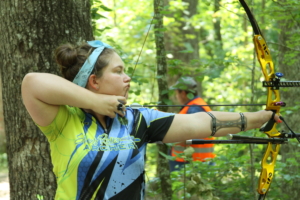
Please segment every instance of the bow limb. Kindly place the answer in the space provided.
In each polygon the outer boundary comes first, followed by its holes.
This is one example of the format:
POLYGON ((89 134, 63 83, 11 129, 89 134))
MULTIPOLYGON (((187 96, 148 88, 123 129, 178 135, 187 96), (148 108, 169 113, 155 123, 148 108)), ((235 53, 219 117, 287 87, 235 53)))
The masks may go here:
MULTIPOLYGON (((247 4, 246 4, 244 0, 239 0, 244 8, 252 26, 254 33, 253 40, 258 60, 259 62, 266 82, 271 81, 280 80, 276 76, 272 59, 270 51, 265 40, 255 19, 247 4)), ((261 171, 259 179, 257 191, 259 194, 259 200, 263 200, 268 192, 270 185, 274 176, 274 170, 277 156, 280 148, 280 144, 273 144, 269 142, 265 153, 262 159, 261 164, 261 171)), ((271 110, 279 116, 280 108, 283 104, 280 99, 279 87, 267 87, 267 95, 266 110, 271 110)), ((269 136, 269 138, 279 137, 280 133, 277 129, 275 120, 271 119, 265 127, 260 130, 269 136)))
MULTIPOLYGON (((258 184, 257 192, 260 194, 258 199, 264 199, 269 189, 271 183, 274 176, 274 170, 277 156, 280 148, 280 144, 276 144, 268 143, 267 148, 262 160, 261 164, 261 168, 262 168, 258 184)), ((254 38, 255 47, 258 59, 263 73, 266 81, 270 81, 275 79, 275 75, 274 66, 271 56, 270 52, 264 39, 261 35, 255 35, 254 38)), ((280 108, 280 97, 279 88, 267 87, 267 97, 266 110, 271 110, 275 112, 279 116, 280 108)), ((276 127, 276 123, 272 118, 269 123, 270 123, 269 128, 261 129, 264 133, 268 135, 269 138, 278 137, 280 134, 276 127)))

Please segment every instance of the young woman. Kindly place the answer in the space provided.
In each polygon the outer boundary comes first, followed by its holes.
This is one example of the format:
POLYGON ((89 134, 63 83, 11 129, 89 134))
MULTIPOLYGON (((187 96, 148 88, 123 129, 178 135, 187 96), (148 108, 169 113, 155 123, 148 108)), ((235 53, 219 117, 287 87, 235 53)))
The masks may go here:
MULTIPOLYGON (((145 108, 134 109, 125 107, 131 80, 129 76, 124 73, 125 67, 119 55, 108 45, 99 41, 91 41, 80 46, 75 47, 69 44, 62 45, 56 49, 55 56, 64 78, 55 75, 44 73, 30 73, 25 76, 22 85, 22 95, 25 106, 33 120, 45 135, 50 143, 52 163, 54 172, 57 178, 57 190, 55 199, 121 199, 140 200, 144 198, 145 181, 144 176, 144 160, 147 143, 156 142, 172 143, 191 139, 204 138, 211 135, 220 136, 260 127, 272 117, 272 111, 263 111, 248 113, 210 112, 210 116, 203 112, 188 115, 167 113, 145 108)), ((279 121, 279 117, 275 115, 275 120, 279 121)))

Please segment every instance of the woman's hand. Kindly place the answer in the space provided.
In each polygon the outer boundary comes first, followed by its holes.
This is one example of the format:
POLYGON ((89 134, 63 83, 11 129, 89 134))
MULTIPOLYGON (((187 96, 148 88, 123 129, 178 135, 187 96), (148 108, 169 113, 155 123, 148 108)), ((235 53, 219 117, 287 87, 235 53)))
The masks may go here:
POLYGON ((96 98, 97 100, 95 101, 92 108, 92 111, 98 114, 104 115, 109 117, 112 118, 116 117, 116 114, 118 114, 123 117, 125 116, 125 113, 126 109, 125 104, 127 103, 127 99, 125 97, 121 96, 117 96, 101 94, 96 94, 95 92, 96 98))
POLYGON ((261 131, 265 131, 263 132, 270 131, 273 127, 275 122, 276 123, 282 123, 282 119, 281 121, 280 118, 274 111, 270 111, 262 110, 263 111, 258 111, 257 113, 258 115, 264 117, 260 120, 262 121, 260 127, 259 127, 261 131))

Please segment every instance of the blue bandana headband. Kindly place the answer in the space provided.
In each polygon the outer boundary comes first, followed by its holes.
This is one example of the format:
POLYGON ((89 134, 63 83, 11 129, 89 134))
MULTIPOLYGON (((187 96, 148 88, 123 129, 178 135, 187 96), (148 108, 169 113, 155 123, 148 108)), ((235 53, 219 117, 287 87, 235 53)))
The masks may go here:
POLYGON ((111 46, 100 41, 96 40, 94 41, 88 41, 87 43, 91 46, 96 48, 92 53, 87 59, 77 74, 73 81, 73 83, 74 83, 82 87, 85 87, 87 83, 89 77, 100 54, 101 54, 105 47, 106 48, 112 48, 111 46))

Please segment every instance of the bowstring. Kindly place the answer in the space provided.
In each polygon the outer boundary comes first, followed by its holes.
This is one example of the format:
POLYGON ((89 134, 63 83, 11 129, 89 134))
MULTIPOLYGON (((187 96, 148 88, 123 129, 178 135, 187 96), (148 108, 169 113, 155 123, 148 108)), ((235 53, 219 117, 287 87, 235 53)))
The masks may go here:
POLYGON ((134 73, 138 63, 141 56, 141 54, 145 45, 147 39, 151 28, 152 27, 152 23, 154 19, 155 15, 155 13, 152 18, 147 32, 145 38, 143 42, 142 47, 140 51, 134 67, 133 72, 132 71, 131 77, 133 77, 134 73))

